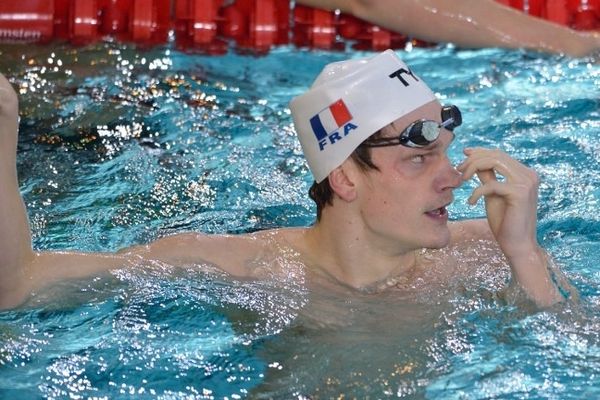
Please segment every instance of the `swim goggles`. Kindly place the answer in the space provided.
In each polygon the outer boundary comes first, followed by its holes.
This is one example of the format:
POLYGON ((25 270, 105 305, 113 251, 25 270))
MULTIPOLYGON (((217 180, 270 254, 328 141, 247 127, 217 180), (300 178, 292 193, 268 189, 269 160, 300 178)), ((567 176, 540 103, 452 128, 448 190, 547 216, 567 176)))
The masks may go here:
POLYGON ((399 145, 403 145, 409 147, 419 148, 427 146, 435 141, 439 137, 440 133, 443 128, 451 131, 462 124, 462 116, 460 111, 457 106, 451 105, 442 106, 441 115, 442 123, 436 121, 423 119, 413 122, 396 137, 391 137, 371 139, 365 140, 361 145, 368 147, 382 147, 399 145))

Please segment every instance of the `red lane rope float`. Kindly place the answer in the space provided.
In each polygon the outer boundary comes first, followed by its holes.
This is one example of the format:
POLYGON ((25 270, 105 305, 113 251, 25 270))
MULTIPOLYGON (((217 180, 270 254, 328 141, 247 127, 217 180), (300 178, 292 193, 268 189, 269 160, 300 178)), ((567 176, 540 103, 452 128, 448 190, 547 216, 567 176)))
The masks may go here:
POLYGON ((341 14, 338 21, 338 32, 341 37, 345 39, 354 41, 353 48, 359 50, 368 50, 370 49, 378 51, 384 50, 388 48, 405 48, 409 40, 413 45, 422 46, 428 46, 429 44, 421 41, 411 40, 406 36, 384 29, 349 15, 341 14))
MULTIPOLYGON (((48 42, 54 39, 66 40, 75 44, 91 43, 107 36, 145 46, 166 43, 170 32, 174 32, 176 47, 188 51, 198 51, 211 54, 224 54, 234 42, 237 50, 261 54, 269 51, 270 47, 291 43, 296 46, 323 49, 343 49, 349 39, 355 49, 378 50, 389 48, 402 48, 409 44, 425 47, 428 43, 418 41, 347 15, 298 5, 291 9, 289 0, 32 0, 0 0, 0 42, 48 42)), ((600 0, 495 0, 498 2, 537 17, 580 30, 600 30, 600 0)))
POLYGON ((216 40, 217 30, 217 13, 219 5, 213 0, 175 0, 175 22, 176 36, 181 46, 206 46, 212 43, 216 40))
POLYGON ((70 13, 73 17, 69 19, 69 31, 71 40, 76 43, 83 43, 95 39, 98 35, 98 3, 94 0, 73 0, 71 3, 71 9, 70 13))
POLYGON ((54 23, 55 15, 53 2, 46 2, 31 0, 23 0, 18 2, 6 1, 0 3, 0 41, 9 41, 45 42, 51 40, 54 36, 54 23))
POLYGON ((335 42, 336 37, 335 14, 324 10, 302 6, 295 6, 293 13, 294 28, 293 31, 293 42, 296 46, 301 47, 307 46, 312 48, 323 49, 330 49, 338 47, 335 42))

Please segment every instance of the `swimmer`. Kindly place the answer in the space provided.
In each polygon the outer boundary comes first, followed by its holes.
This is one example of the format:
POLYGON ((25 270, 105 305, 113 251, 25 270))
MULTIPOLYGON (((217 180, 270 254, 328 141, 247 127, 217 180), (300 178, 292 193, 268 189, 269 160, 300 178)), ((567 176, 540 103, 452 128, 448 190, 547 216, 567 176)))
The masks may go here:
POLYGON ((460 263, 460 255, 487 239, 497 244, 495 258, 502 254, 510 267, 513 285, 540 307, 548 307, 565 300, 549 269, 549 257, 536 240, 536 211, 538 195, 538 176, 535 172, 499 150, 472 148, 463 150, 466 157, 455 169, 448 159, 447 151, 462 120, 460 109, 449 104, 441 104, 424 82, 391 49, 370 57, 328 64, 308 91, 292 100, 290 104, 295 127, 315 181, 309 192, 317 205, 317 218, 313 226, 270 230, 242 235, 210 235, 194 232, 183 232, 148 243, 123 249, 116 253, 86 253, 74 251, 33 251, 26 210, 19 192, 16 167, 16 151, 18 136, 18 98, 9 82, 0 74, 0 258, 0 308, 18 307, 41 288, 62 280, 96 276, 111 270, 157 260, 173 266, 215 265, 233 277, 259 279, 264 276, 264 266, 275 269, 282 258, 317 274, 326 275, 339 286, 352 291, 385 290, 397 282, 408 282, 432 264, 451 267, 460 263), (471 205, 484 198, 488 219, 449 222, 447 207, 453 202, 453 190, 475 177, 481 182, 468 199, 471 205), (454 249, 449 252, 433 251, 445 248, 454 249))
POLYGON ((523 12, 503 5, 493 0, 462 0, 458 1, 430 0, 300 0, 296 2, 307 6, 332 10, 338 9, 343 12, 393 31, 433 43, 452 43, 463 48, 496 47, 514 49, 521 48, 551 53, 558 53, 576 57, 597 55, 600 50, 600 33, 579 31, 529 15, 523 12))

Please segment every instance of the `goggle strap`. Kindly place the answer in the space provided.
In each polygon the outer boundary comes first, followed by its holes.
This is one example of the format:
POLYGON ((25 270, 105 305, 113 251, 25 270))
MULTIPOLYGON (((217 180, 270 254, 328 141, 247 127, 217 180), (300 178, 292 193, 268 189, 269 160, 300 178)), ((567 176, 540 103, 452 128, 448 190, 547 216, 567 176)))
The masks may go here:
MULTIPOLYGON (((442 122, 440 125, 443 129, 455 124, 454 123, 454 119, 455 118, 451 117, 450 118, 442 122)), ((452 126, 453 129, 454 126, 452 126)))

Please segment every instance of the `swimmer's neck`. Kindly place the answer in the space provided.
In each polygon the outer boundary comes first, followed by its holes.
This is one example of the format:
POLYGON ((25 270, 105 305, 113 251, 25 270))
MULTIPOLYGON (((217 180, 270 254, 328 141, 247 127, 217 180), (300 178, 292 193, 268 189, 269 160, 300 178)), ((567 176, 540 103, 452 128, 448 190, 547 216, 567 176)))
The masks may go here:
POLYGON ((407 274, 416 266, 418 249, 410 248, 403 248, 401 243, 395 242, 385 242, 371 233, 355 221, 345 220, 336 220, 334 224, 329 222, 324 214, 321 220, 304 231, 303 240, 303 247, 308 259, 308 264, 324 271, 345 285, 359 289, 367 287, 391 277, 407 274))

